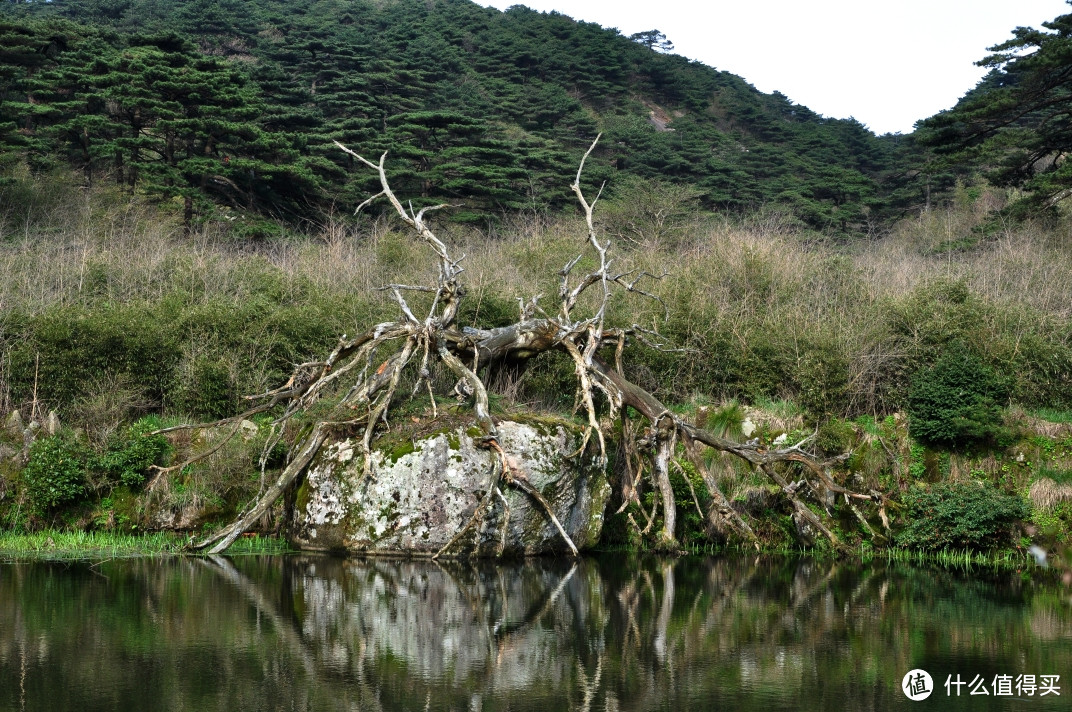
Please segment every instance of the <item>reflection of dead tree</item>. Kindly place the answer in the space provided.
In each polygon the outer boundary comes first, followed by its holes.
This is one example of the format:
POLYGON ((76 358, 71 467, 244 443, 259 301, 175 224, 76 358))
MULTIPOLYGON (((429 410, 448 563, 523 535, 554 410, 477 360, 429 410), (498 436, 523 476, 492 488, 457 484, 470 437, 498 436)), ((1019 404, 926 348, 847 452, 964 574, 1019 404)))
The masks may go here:
MULTIPOLYGON (((656 545, 675 548, 676 508, 668 469, 679 448, 703 479, 719 519, 744 539, 758 540, 749 523, 732 507, 703 458, 704 447, 740 457, 765 473, 784 493, 799 514, 837 546, 841 544, 829 525, 803 501, 805 493, 787 479, 786 466, 796 463, 817 502, 826 493, 842 494, 848 502, 873 499, 837 485, 822 465, 798 446, 775 450, 724 440, 683 420, 651 394, 627 380, 622 362, 625 347, 631 340, 662 349, 658 334, 634 324, 624 328, 605 324, 610 299, 624 291, 660 301, 640 286, 643 279, 656 277, 641 271, 617 271, 609 254, 610 242, 598 238, 592 214, 600 195, 590 201, 580 186, 584 164, 598 143, 598 136, 581 160, 572 188, 585 215, 586 245, 596 266, 585 275, 574 275, 580 255, 560 269, 557 305, 545 312, 537 295, 522 303, 518 322, 494 329, 458 328, 455 321, 466 291, 461 281, 462 267, 428 225, 424 216, 447 205, 407 210, 391 190, 385 168, 386 153, 375 164, 339 143, 341 149, 378 175, 381 189, 357 210, 382 197, 436 258, 438 269, 435 285, 389 284, 382 288, 395 300, 401 317, 378 325, 354 339, 343 338, 335 350, 322 361, 300 364, 287 384, 260 395, 254 411, 282 409, 277 422, 308 414, 318 401, 331 406, 308 427, 281 474, 234 523, 199 543, 195 548, 219 553, 264 514, 285 489, 304 472, 323 443, 335 432, 356 433, 364 455, 365 476, 371 476, 369 455, 373 441, 387 426, 402 383, 413 383, 409 397, 426 390, 435 409, 431 370, 436 361, 456 377, 455 392, 471 399, 473 413, 482 433, 477 443, 492 452, 489 480, 476 514, 440 553, 477 527, 508 485, 530 495, 553 522, 572 553, 577 550, 540 494, 510 466, 510 457, 501 448, 480 366, 516 363, 554 349, 571 359, 577 384, 577 406, 587 423, 578 456, 593 442, 605 464, 607 447, 597 412, 600 405, 625 424, 630 407, 646 421, 646 427, 624 427, 628 457, 619 499, 639 505, 638 486, 646 476, 657 495, 662 525, 655 534, 656 545), (419 298, 426 309, 414 308, 419 298)), ((646 531, 655 524, 651 514, 646 531)))
POLYGON ((600 688, 602 674, 603 658, 601 651, 597 656, 597 660, 593 676, 589 679, 582 660, 578 660, 577 667, 579 682, 583 696, 581 704, 576 707, 581 712, 589 712, 596 695, 600 688))
POLYGON ((553 590, 545 590, 541 596, 531 605, 519 621, 509 622, 504 618, 493 625, 492 634, 500 651, 505 647, 510 639, 533 624, 539 621, 550 611, 570 580, 576 572, 577 566, 575 562, 553 590))
POLYGON ((295 630, 292 622, 288 621, 280 614, 277 603, 267 597, 258 584, 236 568, 232 562, 224 557, 213 556, 205 560, 201 560, 205 566, 242 593, 256 613, 258 621, 262 618, 268 620, 288 649, 300 659, 306 672, 315 676, 316 670, 316 661, 308 643, 299 632, 295 630))

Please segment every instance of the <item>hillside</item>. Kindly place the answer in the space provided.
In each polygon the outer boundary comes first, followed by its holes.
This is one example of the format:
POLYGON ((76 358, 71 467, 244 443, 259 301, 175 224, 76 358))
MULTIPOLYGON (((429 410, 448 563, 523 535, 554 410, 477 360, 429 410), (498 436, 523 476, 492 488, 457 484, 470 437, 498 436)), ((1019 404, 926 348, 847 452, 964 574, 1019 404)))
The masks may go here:
POLYGON ((890 523, 838 504, 837 535, 853 545, 977 548, 1023 544, 1012 523, 1046 546, 1072 542, 1072 325, 1068 299, 1072 254, 1059 204, 1066 175, 1061 133, 1037 133, 1030 122, 1060 130, 1065 119, 1035 109, 1011 132, 1005 116, 1049 76, 1061 111, 1070 22, 1036 38, 1044 63, 1007 57, 964 105, 923 125, 938 161, 926 162, 913 137, 876 137, 856 122, 825 119, 734 76, 657 51, 604 28, 516 7, 504 13, 459 0, 337 2, 89 0, 3 4, 0 19, 0 526, 23 531, 52 526, 122 530, 225 524, 264 490, 263 483, 320 446, 311 432, 361 425, 378 438, 382 413, 403 424, 479 411, 482 427, 506 416, 581 412, 596 438, 622 444, 609 465, 624 503, 632 467, 649 476, 619 519, 608 519, 608 540, 644 543, 636 522, 647 516, 660 546, 670 545, 678 512, 681 543, 702 546, 728 535, 719 522, 750 519, 761 542, 780 548, 809 538, 791 522, 831 507, 825 496, 799 495, 797 456, 769 471, 697 456, 663 421, 736 452, 806 442, 809 457, 828 458, 839 487, 903 506, 890 523), (403 215, 351 218, 354 207, 381 189, 375 171, 357 170, 334 140, 373 158, 388 150, 386 172, 401 201, 454 203, 433 225, 457 263, 403 229, 403 215), (248 412, 251 394, 294 393, 310 384, 302 369, 373 375, 382 407, 345 401, 374 391, 349 386, 295 411, 276 402, 248 412), (521 334, 528 336, 540 325, 541 355, 528 346, 502 356, 467 350, 475 335, 521 334), (946 493, 953 522, 980 520, 997 533, 966 540, 935 525, 927 496, 946 493), (600 131, 604 135, 584 169, 584 195, 605 191, 587 226, 568 187, 585 149, 600 131), (344 335, 371 333, 364 369, 322 361, 344 335), (578 372, 608 379, 610 360, 635 400, 610 418, 613 389, 592 394, 578 372), (1018 190, 1051 207, 1047 220, 993 221, 1018 190), (616 284, 625 290, 613 299, 577 292, 556 309, 566 263, 579 285, 616 284), (487 406, 469 408, 456 368, 459 362, 485 384, 487 406), (376 333, 400 311, 434 316, 376 333), (182 429, 172 425, 233 419, 238 427, 182 429), (1031 171, 999 171, 1024 155, 1039 158, 1031 171), (406 340, 396 358, 380 350, 380 338, 406 340), (1046 140, 1025 155, 1016 142, 1037 136, 1046 140), (440 354, 440 365, 418 366, 418 353, 440 354), (939 199, 949 175, 963 180, 939 199), (392 403, 396 386, 412 399, 392 403))
POLYGON ((0 165, 12 170, 70 164, 91 180, 112 180, 184 206, 188 222, 231 210, 253 211, 288 222, 319 221, 335 206, 355 206, 370 188, 332 143, 335 139, 373 156, 386 149, 398 193, 426 201, 465 202, 454 220, 486 220, 489 214, 556 209, 571 203, 566 184, 583 150, 598 131, 605 137, 585 177, 594 185, 607 180, 610 193, 686 185, 706 209, 739 213, 772 208, 790 212, 810 227, 844 232, 872 221, 918 194, 896 168, 907 149, 900 137, 876 137, 856 121, 824 118, 778 94, 762 94, 740 77, 652 49, 606 28, 516 6, 503 13, 465 0, 389 0, 385 1, 281 0, 58 0, 4 5, 0 13, 0 165))

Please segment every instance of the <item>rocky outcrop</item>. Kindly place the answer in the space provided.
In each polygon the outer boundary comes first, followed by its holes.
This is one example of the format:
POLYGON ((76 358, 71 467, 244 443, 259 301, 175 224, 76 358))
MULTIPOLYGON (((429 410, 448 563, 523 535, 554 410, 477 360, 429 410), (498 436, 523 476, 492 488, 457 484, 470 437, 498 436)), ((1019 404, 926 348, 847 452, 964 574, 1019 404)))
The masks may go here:
MULTIPOLYGON (((474 444, 473 433, 459 426, 381 447, 371 452, 371 476, 364 476, 360 442, 341 440, 324 446, 310 466, 295 498, 291 538, 298 548, 374 554, 434 555, 468 524, 484 496, 497 454, 474 444)), ((568 422, 541 419, 528 422, 500 422, 498 439, 514 470, 542 494, 577 547, 591 547, 598 541, 605 504, 610 491, 604 471, 589 453, 570 457, 580 448, 581 431, 568 422)), ((482 516, 446 554, 457 555, 529 555, 568 550, 566 544, 540 505, 529 495, 504 483, 501 488, 506 502, 495 496, 482 516)))

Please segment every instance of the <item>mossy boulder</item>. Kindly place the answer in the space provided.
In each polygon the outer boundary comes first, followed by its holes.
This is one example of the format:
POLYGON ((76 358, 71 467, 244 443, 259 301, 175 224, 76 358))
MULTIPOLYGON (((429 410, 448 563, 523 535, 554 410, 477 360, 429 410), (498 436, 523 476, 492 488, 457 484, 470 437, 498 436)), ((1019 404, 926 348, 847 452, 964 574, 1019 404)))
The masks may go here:
MULTIPOLYGON (((291 539, 297 548, 359 553, 421 556, 435 554, 467 525, 485 495, 497 453, 478 446, 464 423, 455 427, 399 441, 397 436, 375 448, 371 454, 371 476, 364 476, 360 442, 344 439, 325 445, 311 465, 295 497, 291 539)), ((498 426, 500 443, 510 459, 511 466, 541 492, 578 549, 598 543, 610 486, 591 449, 574 457, 584 436, 578 427, 564 420, 549 424, 543 419, 538 423, 503 421, 498 426)), ((567 551, 566 545, 543 509, 527 494, 503 482, 499 485, 509 507, 495 496, 477 523, 448 551, 449 555, 493 556, 500 551, 506 556, 531 555, 567 551)))

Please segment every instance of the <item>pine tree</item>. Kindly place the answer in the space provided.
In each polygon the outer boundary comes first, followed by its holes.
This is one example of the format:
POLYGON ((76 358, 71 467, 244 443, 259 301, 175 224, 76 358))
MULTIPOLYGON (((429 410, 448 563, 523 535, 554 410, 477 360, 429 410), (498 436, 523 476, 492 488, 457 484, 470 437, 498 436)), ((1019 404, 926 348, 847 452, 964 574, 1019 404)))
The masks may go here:
POLYGON ((6 21, 0 19, 0 180, 4 179, 1 172, 25 158, 27 150, 32 144, 36 98, 34 90, 40 87, 35 77, 58 50, 57 44, 62 44, 62 38, 53 38, 42 22, 6 21))
POLYGON ((655 29, 632 34, 628 38, 649 49, 665 53, 673 52, 674 47, 673 43, 660 30, 655 29))
POLYGON ((1072 13, 1042 24, 1045 30, 1021 27, 1013 30, 1013 38, 990 49, 993 53, 980 61, 979 65, 990 69, 990 73, 954 108, 920 123, 920 140, 944 159, 940 166, 976 166, 993 185, 1022 188, 1028 194, 1005 212, 1015 217, 1052 209, 1072 193, 1072 167, 1065 158, 1072 141, 1072 13))

